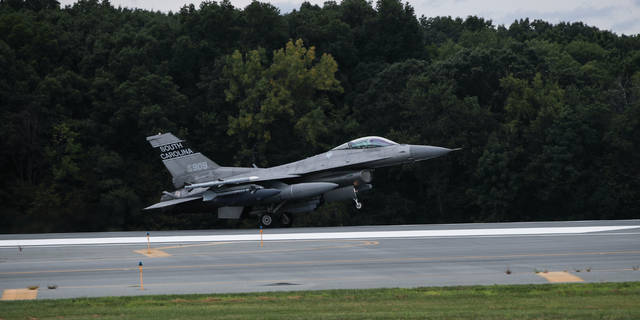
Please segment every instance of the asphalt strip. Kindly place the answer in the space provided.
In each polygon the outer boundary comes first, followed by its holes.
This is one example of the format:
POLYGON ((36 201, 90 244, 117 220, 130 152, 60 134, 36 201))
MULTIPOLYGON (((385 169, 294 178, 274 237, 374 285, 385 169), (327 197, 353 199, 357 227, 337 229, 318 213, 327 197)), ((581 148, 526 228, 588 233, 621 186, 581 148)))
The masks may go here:
MULTIPOLYGON (((432 230, 390 231, 368 232, 342 232, 320 233, 281 233, 271 234, 267 231, 263 235, 263 241, 288 240, 301 240, 370 239, 395 238, 452 237, 493 236, 520 236, 543 235, 578 234, 624 230, 640 228, 640 226, 603 226, 601 227, 564 227, 542 228, 517 228, 483 229, 432 230)), ((138 237, 106 237, 100 238, 38 239, 0 240, 0 247, 82 245, 119 244, 128 244, 147 243, 147 236, 138 237)), ((177 243, 200 242, 241 241, 260 241, 260 235, 257 231, 255 234, 229 235, 170 236, 166 237, 153 237, 149 240, 153 243, 177 243)))

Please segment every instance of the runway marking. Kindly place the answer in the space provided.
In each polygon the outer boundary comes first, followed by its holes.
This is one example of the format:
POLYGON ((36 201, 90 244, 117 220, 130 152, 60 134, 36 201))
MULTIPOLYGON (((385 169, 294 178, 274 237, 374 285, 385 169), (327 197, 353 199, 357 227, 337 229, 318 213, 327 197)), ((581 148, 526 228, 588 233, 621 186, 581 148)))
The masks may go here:
MULTIPOLYGON (((496 236, 519 236, 565 234, 580 234, 598 232, 625 230, 640 228, 640 226, 596 226, 594 227, 558 227, 534 228, 473 229, 437 230, 376 231, 348 232, 313 233, 280 233, 273 234, 267 233, 263 236, 265 241, 284 240, 359 239, 404 238, 447 237, 496 236)), ((82 238, 60 239, 33 239, 11 240, 0 240, 0 247, 73 245, 120 244, 147 243, 147 237, 113 237, 111 238, 82 238)), ((255 241, 260 239, 258 234, 243 234, 239 235, 221 235, 153 237, 152 242, 156 243, 197 242, 246 241, 255 241)))
MULTIPOLYGON (((248 251, 208 253, 184 254, 179 255, 180 257, 201 256, 239 255, 246 254, 254 254, 258 253, 263 254, 268 253, 291 252, 300 251, 321 250, 347 248, 372 245, 376 245, 380 242, 375 241, 343 240, 320 240, 307 242, 356 242, 359 244, 352 244, 340 246, 331 246, 312 248, 289 249, 273 250, 248 251)), ((50 260, 34 261, 25 261, 5 262, 1 265, 33 263, 54 263, 59 262, 82 261, 107 260, 115 260, 140 259, 137 257, 121 257, 117 258, 103 258, 81 259, 50 260)), ((223 242, 219 243, 201 244, 192 245, 174 246, 157 248, 160 249, 165 249, 184 248, 200 246, 228 244, 247 243, 247 242, 223 242)), ((140 250, 134 250, 134 252, 141 253, 143 254, 148 252, 148 249, 142 249, 140 250)), ((291 242, 293 241, 273 241, 269 243, 284 243, 291 242)))
POLYGON ((0 300, 29 300, 36 299, 37 295, 38 289, 33 290, 27 289, 5 289, 0 300))
MULTIPOLYGON (((232 255, 251 254, 262 253, 260 254, 269 253, 284 252, 303 251, 320 250, 345 248, 363 246, 372 245, 376 245, 380 243, 376 241, 354 241, 357 242, 361 242, 360 244, 339 246, 335 246, 312 248, 289 249, 275 250, 255 251, 233 252, 229 252, 209 254, 179 255, 183 257, 188 256, 215 255, 232 255)), ((219 243, 201 244, 196 245, 176 246, 164 247, 158 249, 173 249, 189 247, 202 246, 210 245, 229 244, 233 244, 233 242, 227 242, 223 243, 219 243)), ((145 250, 135 250, 135 252, 142 253, 148 255, 142 252, 149 252, 145 250)), ((279 242, 292 242, 290 241, 276 241, 279 242)), ((349 242, 352 240, 344 240, 349 242)), ((169 253, 167 256, 171 256, 169 253)))
POLYGON ((584 282, 585 280, 569 273, 560 271, 561 272, 557 272, 537 273, 537 274, 552 283, 563 282, 584 282))
MULTIPOLYGON (((273 266, 282 265, 300 265, 323 264, 350 263, 392 262, 409 261, 422 261, 445 260, 476 259, 514 258, 529 257, 569 256, 590 255, 619 254, 625 254, 640 253, 640 251, 628 251, 626 252, 604 252, 582 253, 543 254, 517 255, 480 256, 452 257, 416 258, 394 259, 376 259, 354 260, 315 261, 287 262, 254 263, 244 264, 227 264, 207 265, 185 266, 149 267, 145 267, 146 270, 157 269, 181 269, 204 268, 239 267, 273 266)), ((110 269, 96 269, 74 270, 31 271, 17 272, 0 272, 0 275, 27 274, 50 273, 88 272, 105 271, 119 271, 123 268, 112 268, 110 269)))
POLYGON ((218 242, 216 243, 208 243, 202 244, 184 245, 172 246, 157 248, 160 249, 165 249, 184 248, 201 246, 218 245, 227 244, 231 244, 234 242, 218 242))
POLYGON ((134 252, 143 254, 144 255, 148 257, 171 257, 172 255, 162 251, 155 249, 144 249, 140 250, 134 250, 134 252))

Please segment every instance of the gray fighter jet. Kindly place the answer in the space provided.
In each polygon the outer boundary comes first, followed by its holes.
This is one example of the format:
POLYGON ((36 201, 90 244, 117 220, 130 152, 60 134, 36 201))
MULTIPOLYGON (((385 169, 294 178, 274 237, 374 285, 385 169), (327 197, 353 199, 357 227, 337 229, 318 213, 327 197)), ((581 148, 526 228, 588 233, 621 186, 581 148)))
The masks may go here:
POLYGON ((431 146, 398 144, 382 137, 370 136, 350 141, 321 154, 299 161, 270 168, 260 168, 222 167, 198 152, 186 142, 169 133, 146 137, 173 177, 174 186, 178 189, 172 193, 165 191, 160 202, 144 209, 160 209, 170 214, 217 212, 219 219, 237 219, 251 217, 260 217, 262 225, 266 227, 273 226, 275 217, 279 220, 281 226, 288 227, 293 223, 294 215, 315 210, 325 203, 352 199, 359 210, 363 205, 358 200, 357 193, 371 189, 372 171, 376 168, 425 160, 445 155, 453 149, 431 146))

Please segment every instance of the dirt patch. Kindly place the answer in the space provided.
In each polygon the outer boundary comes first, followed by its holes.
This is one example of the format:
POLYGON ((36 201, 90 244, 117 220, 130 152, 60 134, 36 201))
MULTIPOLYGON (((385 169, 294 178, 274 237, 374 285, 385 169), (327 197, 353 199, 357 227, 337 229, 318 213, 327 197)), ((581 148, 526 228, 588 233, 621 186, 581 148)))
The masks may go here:
POLYGON ((201 301, 204 302, 215 302, 223 300, 220 298, 207 298, 201 301))
POLYGON ((258 297, 255 299, 260 300, 277 300, 276 298, 270 297, 258 297))
POLYGON ((301 296, 289 296, 288 299, 295 300, 300 299, 303 297, 301 296))

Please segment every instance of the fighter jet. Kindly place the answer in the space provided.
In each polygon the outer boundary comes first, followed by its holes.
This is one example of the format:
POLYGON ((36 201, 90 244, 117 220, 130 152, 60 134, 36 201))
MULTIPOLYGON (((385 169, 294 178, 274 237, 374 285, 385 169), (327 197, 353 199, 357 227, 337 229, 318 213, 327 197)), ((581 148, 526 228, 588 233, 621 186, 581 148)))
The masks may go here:
POLYGON ((354 200, 357 210, 363 206, 358 199, 358 193, 371 189, 372 171, 377 168, 420 161, 435 158, 456 150, 433 146, 399 144, 382 137, 370 136, 353 140, 340 145, 324 153, 302 160, 270 168, 222 167, 197 151, 185 141, 178 138, 169 132, 148 137, 147 140, 156 151, 173 178, 174 187, 178 189, 172 193, 165 191, 160 202, 144 209, 160 209, 169 214, 200 213, 210 213, 217 212, 218 219, 238 219, 252 217, 259 217, 264 228, 274 226, 278 220, 281 227, 291 227, 295 215, 316 210, 325 203, 347 200, 354 200))

